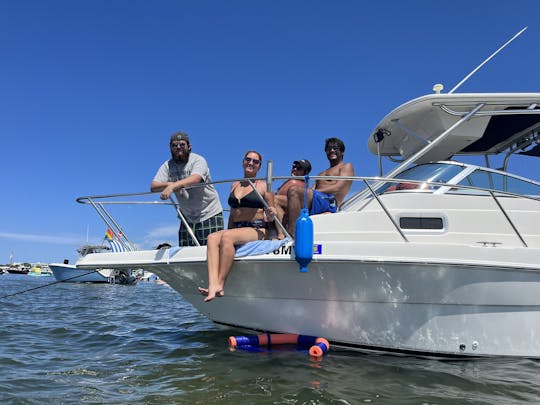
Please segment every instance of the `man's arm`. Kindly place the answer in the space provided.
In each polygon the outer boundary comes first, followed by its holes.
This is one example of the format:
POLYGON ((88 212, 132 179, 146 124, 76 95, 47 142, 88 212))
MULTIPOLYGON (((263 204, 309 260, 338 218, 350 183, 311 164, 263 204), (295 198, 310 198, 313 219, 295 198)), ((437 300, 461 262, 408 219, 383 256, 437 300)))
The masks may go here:
POLYGON ((151 184, 151 191, 153 192, 162 191, 160 198, 164 200, 168 199, 173 192, 181 188, 187 187, 191 185, 197 184, 203 181, 203 177, 198 174, 193 174, 183 179, 179 180, 175 182, 161 182, 154 180, 151 184))
MULTIPOLYGON (((352 184, 352 180, 328 180, 330 181, 319 180, 316 184, 315 189, 321 192, 328 194, 333 194, 340 200, 347 194, 352 184)), ((343 176, 346 177, 350 176, 354 176, 354 169, 352 163, 344 163, 340 169, 339 176, 343 176)))
POLYGON ((151 183, 150 191, 153 192, 155 192, 163 190, 169 183, 170 182, 162 182, 154 180, 151 183))

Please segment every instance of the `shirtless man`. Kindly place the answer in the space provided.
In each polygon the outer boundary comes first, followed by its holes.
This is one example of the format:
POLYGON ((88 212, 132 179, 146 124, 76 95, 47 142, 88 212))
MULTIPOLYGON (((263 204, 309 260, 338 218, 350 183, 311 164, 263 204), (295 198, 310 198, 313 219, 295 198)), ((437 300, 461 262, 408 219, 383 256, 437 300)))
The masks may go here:
MULTIPOLYGON (((307 205, 310 215, 320 214, 326 212, 335 213, 349 191, 352 184, 352 180, 328 180, 318 179, 313 188, 308 190, 308 198, 307 205)), ((325 142, 325 152, 329 161, 330 167, 319 174, 319 176, 354 176, 354 169, 352 163, 344 163, 343 159, 345 148, 343 141, 337 138, 328 138, 325 142)), ((300 187, 292 187, 287 191, 288 211, 288 222, 287 231, 294 237, 296 221, 304 204, 304 189, 300 187)))

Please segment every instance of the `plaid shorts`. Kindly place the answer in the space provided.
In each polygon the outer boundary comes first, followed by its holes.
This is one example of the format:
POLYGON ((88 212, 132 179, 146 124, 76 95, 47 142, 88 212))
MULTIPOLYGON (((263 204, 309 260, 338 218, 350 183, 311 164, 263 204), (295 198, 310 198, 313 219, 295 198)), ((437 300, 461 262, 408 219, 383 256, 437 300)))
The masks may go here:
MULTIPOLYGON (((207 241, 208 235, 214 232, 224 230, 224 225, 223 214, 221 211, 220 213, 201 222, 193 224, 189 223, 189 226, 201 245, 206 245, 207 241)), ((196 246, 186 227, 181 223, 179 231, 179 246, 196 246)))

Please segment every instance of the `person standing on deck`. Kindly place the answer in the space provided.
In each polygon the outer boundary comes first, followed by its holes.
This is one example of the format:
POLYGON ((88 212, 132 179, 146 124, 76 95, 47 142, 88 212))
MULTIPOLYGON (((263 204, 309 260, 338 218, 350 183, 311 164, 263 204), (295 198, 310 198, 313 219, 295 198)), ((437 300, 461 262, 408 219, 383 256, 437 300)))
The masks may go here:
MULTIPOLYGON (((201 245, 206 245, 208 236, 212 232, 223 230, 224 226, 222 208, 218 193, 213 185, 209 185, 185 189, 188 187, 202 183, 211 182, 210 171, 206 161, 202 156, 191 152, 191 147, 189 135, 179 130, 171 136, 169 145, 172 158, 163 163, 160 167, 151 183, 150 190, 154 192, 161 191, 160 197, 163 201, 169 199, 173 191, 178 201, 180 211, 187 221, 189 226, 201 245)), ((181 222, 179 232, 179 246, 196 246, 185 225, 181 222)))

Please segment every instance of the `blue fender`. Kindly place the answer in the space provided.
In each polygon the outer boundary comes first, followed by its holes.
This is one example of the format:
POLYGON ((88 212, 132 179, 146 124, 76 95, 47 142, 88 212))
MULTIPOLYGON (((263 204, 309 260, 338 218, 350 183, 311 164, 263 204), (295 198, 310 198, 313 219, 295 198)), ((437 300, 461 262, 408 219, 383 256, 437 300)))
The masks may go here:
POLYGON ((308 272, 308 266, 312 259, 313 253, 313 242, 314 238, 313 233, 313 223, 310 217, 307 208, 303 208, 295 224, 295 257, 300 267, 299 272, 308 272))

